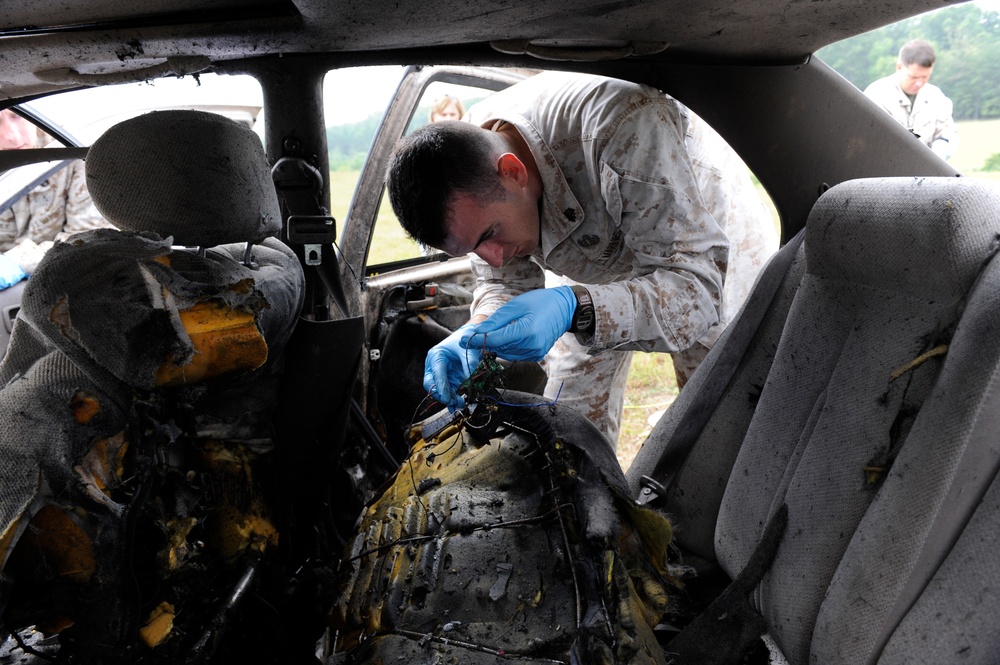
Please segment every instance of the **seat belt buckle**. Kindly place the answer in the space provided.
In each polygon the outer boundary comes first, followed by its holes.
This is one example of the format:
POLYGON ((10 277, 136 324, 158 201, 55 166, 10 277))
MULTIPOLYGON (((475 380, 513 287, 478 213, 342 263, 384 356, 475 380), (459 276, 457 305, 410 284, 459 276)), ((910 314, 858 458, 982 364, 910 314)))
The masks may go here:
POLYGON ((665 497, 667 489, 667 487, 650 477, 643 475, 640 479, 640 490, 639 495, 636 499, 636 504, 642 506, 652 503, 665 497))
POLYGON ((288 236, 289 243, 303 245, 306 265, 321 265, 322 246, 336 242, 336 221, 332 216, 324 215, 290 215, 287 220, 288 236))

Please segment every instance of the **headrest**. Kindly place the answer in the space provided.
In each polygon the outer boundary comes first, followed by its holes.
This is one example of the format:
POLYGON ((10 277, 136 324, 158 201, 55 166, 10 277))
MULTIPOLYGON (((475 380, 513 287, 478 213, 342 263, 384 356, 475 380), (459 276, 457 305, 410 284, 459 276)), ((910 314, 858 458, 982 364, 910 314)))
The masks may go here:
POLYGON ((247 241, 256 242, 280 230, 280 209, 261 139, 246 126, 217 114, 190 110, 154 111, 111 126, 90 148, 86 162, 87 185, 94 203, 103 216, 119 229, 155 233, 162 237, 173 236, 176 245, 208 246, 247 241))
POLYGON ((953 299, 967 291, 987 259, 995 250, 1000 228, 1000 183, 963 177, 886 177, 854 180, 838 184, 822 195, 810 212, 805 241, 808 273, 907 293, 923 299, 953 299))

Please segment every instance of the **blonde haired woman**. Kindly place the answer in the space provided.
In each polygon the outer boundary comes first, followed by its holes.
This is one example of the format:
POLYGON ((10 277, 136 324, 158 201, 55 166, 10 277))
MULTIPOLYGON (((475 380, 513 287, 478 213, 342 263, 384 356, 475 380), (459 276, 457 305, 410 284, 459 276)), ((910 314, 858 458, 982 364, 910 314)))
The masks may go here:
POLYGON ((436 122, 448 120, 460 120, 463 116, 465 111, 461 102, 458 98, 448 95, 444 95, 436 100, 432 106, 429 116, 430 122, 436 122))

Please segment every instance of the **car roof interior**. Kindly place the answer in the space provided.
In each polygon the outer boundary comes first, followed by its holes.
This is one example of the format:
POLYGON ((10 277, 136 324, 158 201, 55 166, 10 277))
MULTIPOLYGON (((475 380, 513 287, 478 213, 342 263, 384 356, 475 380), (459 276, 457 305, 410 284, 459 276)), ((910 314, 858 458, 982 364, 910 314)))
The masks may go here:
POLYGON ((4 81, 6 94, 22 94, 40 87, 28 68, 18 67, 21 54, 30 58, 35 48, 46 47, 48 71, 84 65, 86 71, 123 71, 168 56, 200 55, 216 61, 244 57, 248 52, 263 55, 282 53, 372 52, 457 46, 475 49, 492 46, 503 53, 518 49, 518 44, 544 38, 535 45, 567 49, 632 44, 635 52, 658 53, 661 59, 688 61, 730 61, 785 64, 800 63, 823 46, 941 6, 940 0, 903 0, 800 2, 765 0, 748 4, 737 0, 667 0, 613 4, 598 0, 580 0, 539 3, 509 3, 485 10, 480 2, 444 0, 431 5, 413 0, 391 3, 332 3, 321 0, 267 0, 248 3, 238 0, 151 0, 140 7, 118 0, 72 0, 60 3, 28 2, 6 6, 0 18, 0 36, 24 38, 8 41, 6 59, 24 78, 4 81), (48 36, 69 31, 79 34, 75 39, 50 40, 48 36), (202 40, 205 34, 213 35, 210 44, 202 40))
POLYGON ((741 155, 770 194, 782 220, 784 240, 799 229, 820 192, 840 181, 868 175, 953 175, 957 173, 917 149, 885 149, 903 135, 900 128, 866 108, 840 104, 837 97, 861 95, 851 84, 809 56, 826 45, 941 6, 940 0, 791 2, 771 0, 749 4, 733 0, 706 3, 692 0, 610 4, 591 0, 551 3, 511 3, 484 11, 482 3, 447 0, 429 7, 424 3, 330 3, 323 0, 273 0, 249 4, 236 0, 164 0, 136 5, 112 0, 58 3, 32 2, 6 6, 0 14, 0 36, 4 41, 4 59, 0 66, 0 98, 19 101, 65 88, 130 81, 208 70, 255 74, 271 92, 264 103, 269 117, 276 120, 267 137, 269 145, 281 145, 281 139, 307 115, 321 113, 321 103, 306 92, 329 68, 366 65, 467 63, 572 69, 650 83, 677 97, 713 125, 741 155), (835 163, 821 157, 829 141, 839 144, 843 136, 874 125, 873 139, 848 151, 835 163), (295 73, 268 67, 276 56, 302 59, 295 73), (802 102, 829 95, 829 104, 812 106, 807 117, 800 112, 802 102), (803 145, 816 144, 816 158, 801 153, 803 145), (280 109, 286 99, 297 107, 280 109))

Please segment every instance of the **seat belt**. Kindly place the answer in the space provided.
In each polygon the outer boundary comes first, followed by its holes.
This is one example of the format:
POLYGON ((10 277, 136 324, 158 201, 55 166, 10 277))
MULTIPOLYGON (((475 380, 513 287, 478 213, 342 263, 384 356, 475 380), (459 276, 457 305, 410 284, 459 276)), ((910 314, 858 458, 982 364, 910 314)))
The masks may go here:
POLYGON ((728 328, 729 335, 711 367, 707 367, 708 374, 666 443, 651 475, 642 475, 637 503, 644 505, 663 497, 679 472, 687 456, 718 404, 746 353, 749 346, 798 252, 805 236, 804 227, 773 256, 765 268, 739 316, 728 328))
POLYGON ((306 302, 303 311, 318 321, 352 318, 341 281, 337 255, 333 248, 336 238, 336 224, 321 200, 323 181, 320 171, 303 159, 294 157, 281 157, 272 168, 272 175, 285 223, 283 240, 294 250, 307 273, 306 302), (339 312, 331 313, 328 306, 331 301, 339 312), (313 276, 317 277, 322 288, 318 288, 313 276))

